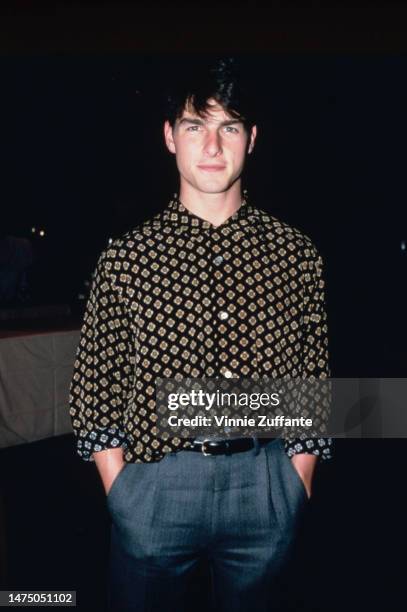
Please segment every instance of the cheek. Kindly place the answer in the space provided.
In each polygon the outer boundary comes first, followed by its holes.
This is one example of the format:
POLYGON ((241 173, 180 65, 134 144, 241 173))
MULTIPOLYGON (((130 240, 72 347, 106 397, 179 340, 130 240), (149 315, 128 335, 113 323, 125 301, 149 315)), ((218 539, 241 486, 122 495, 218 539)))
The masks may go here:
POLYGON ((182 147, 178 147, 176 152, 177 156, 177 161, 184 166, 188 166, 194 158, 194 152, 193 147, 189 146, 188 145, 187 143, 183 143, 182 147))
POLYGON ((244 163, 245 158, 246 154, 246 150, 244 146, 239 145, 237 146, 232 148, 230 152, 230 158, 235 168, 239 167, 240 168, 244 163))
POLYGON ((190 157, 186 151, 182 151, 181 153, 177 154, 177 163, 179 170, 184 171, 188 171, 191 165, 191 161, 190 157))

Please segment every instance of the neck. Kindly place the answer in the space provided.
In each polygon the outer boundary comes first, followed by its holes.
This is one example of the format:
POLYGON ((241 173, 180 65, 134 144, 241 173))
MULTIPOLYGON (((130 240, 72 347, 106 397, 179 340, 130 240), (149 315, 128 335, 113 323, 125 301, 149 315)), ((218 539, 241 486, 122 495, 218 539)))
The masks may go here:
POLYGON ((224 222, 240 208, 242 201, 241 183, 240 179, 233 184, 229 190, 221 193, 206 193, 198 192, 188 184, 181 184, 179 199, 184 206, 191 212, 197 216, 209 222, 216 227, 224 222))

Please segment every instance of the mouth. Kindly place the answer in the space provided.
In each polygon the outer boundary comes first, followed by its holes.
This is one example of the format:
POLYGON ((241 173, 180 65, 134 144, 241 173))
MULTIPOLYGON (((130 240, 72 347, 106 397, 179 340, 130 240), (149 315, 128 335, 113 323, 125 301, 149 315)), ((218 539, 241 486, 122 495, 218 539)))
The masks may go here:
POLYGON ((219 165, 215 165, 203 164, 202 165, 198 165, 198 168, 201 170, 208 172, 216 172, 224 170, 226 166, 219 165))

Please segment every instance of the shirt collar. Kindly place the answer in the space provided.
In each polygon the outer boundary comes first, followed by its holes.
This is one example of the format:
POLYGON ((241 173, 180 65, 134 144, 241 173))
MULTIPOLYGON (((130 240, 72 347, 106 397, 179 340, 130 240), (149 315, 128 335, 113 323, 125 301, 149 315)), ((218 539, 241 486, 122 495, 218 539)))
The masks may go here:
POLYGON ((164 210, 164 222, 169 223, 175 226, 181 231, 189 230, 191 233, 196 234, 209 230, 222 232, 225 230, 234 230, 238 229, 242 230, 257 231, 262 228, 261 224, 260 211, 248 202, 247 194, 245 191, 240 207, 218 227, 213 226, 210 222, 194 214, 182 204, 177 193, 164 210))

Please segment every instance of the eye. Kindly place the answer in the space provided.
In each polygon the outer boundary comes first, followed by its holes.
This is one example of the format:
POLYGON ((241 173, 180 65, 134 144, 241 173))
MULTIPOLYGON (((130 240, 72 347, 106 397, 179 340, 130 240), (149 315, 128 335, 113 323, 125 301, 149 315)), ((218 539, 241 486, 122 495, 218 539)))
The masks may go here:
POLYGON ((231 133, 237 133, 239 132, 238 128, 237 128, 233 126, 225 126, 226 131, 229 131, 231 133))
POLYGON ((198 129, 202 126, 196 125, 192 125, 188 127, 187 127, 186 131, 198 131, 198 129))

